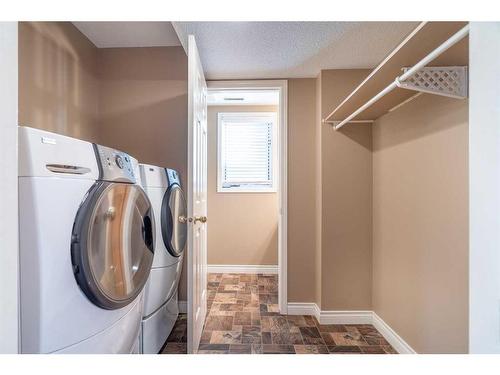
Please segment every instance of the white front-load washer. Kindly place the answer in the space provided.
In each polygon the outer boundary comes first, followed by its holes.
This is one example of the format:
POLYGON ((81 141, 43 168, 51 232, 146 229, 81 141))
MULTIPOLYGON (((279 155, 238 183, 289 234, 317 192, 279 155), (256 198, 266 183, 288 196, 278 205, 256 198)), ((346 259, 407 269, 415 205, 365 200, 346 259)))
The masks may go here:
POLYGON ((137 350, 143 307, 143 290, 149 275, 154 255, 155 230, 151 203, 137 180, 137 161, 128 155, 119 151, 61 135, 25 127, 19 127, 19 190, 21 353, 130 353, 137 350))
POLYGON ((166 341, 174 325, 179 313, 178 304, 178 286, 182 268, 182 261, 187 239, 187 208, 178 173, 174 170, 146 164, 140 164, 141 178, 143 186, 152 204, 154 215, 156 219, 156 240, 155 253, 151 273, 145 289, 144 310, 141 333, 141 352, 147 354, 154 354, 159 352, 166 341))

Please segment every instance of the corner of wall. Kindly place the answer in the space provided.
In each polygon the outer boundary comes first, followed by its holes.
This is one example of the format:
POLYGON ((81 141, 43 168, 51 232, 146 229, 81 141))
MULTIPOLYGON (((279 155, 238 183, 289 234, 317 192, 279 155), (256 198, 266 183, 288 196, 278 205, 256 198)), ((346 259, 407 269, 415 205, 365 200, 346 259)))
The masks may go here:
POLYGON ((316 230, 315 245, 315 301, 318 307, 321 309, 321 297, 322 293, 321 276, 322 272, 321 263, 322 235, 322 168, 321 145, 322 107, 322 73, 321 70, 316 79, 316 138, 315 142, 316 148, 316 192, 315 203, 316 213, 315 217, 316 221, 315 226, 316 230))

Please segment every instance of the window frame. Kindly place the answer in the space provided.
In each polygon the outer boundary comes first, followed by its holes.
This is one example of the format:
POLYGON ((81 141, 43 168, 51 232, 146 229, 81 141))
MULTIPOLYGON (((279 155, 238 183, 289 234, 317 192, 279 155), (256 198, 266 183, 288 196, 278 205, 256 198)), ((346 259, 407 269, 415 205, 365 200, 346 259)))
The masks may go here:
POLYGON ((235 112, 217 112, 217 119, 217 193, 276 193, 278 184, 277 163, 278 161, 278 142, 277 138, 278 134, 278 112, 235 112), (271 186, 258 187, 258 185, 247 184, 240 186, 224 187, 223 168, 222 156, 223 150, 223 144, 222 140, 223 136, 223 127, 224 121, 236 118, 240 119, 245 117, 252 118, 266 118, 266 121, 272 122, 271 163, 271 186))

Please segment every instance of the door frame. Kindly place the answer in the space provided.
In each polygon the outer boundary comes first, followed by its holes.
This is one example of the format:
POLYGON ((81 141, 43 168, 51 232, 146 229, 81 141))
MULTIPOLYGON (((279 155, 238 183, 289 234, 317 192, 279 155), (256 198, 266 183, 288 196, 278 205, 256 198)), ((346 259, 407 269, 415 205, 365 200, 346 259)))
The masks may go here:
POLYGON ((0 315, 0 354, 14 354, 20 352, 19 327, 19 254, 18 231, 18 22, 0 22, 0 70, 1 84, 0 91, 0 167, 2 171, 2 178, 0 182, 0 208, 1 212, 0 221, 0 298, 1 302, 0 315))
POLYGON ((287 243, 287 230, 288 218, 287 214, 288 170, 287 150, 288 144, 288 130, 287 118, 288 106, 287 101, 288 85, 288 80, 244 80, 240 81, 207 81, 208 91, 216 89, 218 90, 231 89, 269 89, 278 90, 280 94, 279 111, 278 145, 279 173, 278 189, 279 211, 278 240, 278 287, 279 309, 281 314, 287 314, 287 243))

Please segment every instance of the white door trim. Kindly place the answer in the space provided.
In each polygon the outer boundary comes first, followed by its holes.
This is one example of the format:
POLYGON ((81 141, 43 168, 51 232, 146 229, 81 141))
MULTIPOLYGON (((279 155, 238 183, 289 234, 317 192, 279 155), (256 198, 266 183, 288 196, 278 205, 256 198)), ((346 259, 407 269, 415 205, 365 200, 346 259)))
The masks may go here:
POLYGON ((278 185, 279 205, 278 249, 278 270, 279 296, 279 308, 281 314, 287 314, 288 303, 287 302, 287 202, 287 163, 287 147, 288 143, 287 134, 287 114, 288 110, 287 101, 287 80, 248 80, 244 81, 207 81, 208 90, 215 89, 275 89, 280 91, 279 115, 278 145, 279 151, 279 181, 278 185))
POLYGON ((0 79, 2 83, 0 87, 0 167, 2 174, 0 181, 0 297, 1 304, 0 313, 0 353, 19 353, 19 286, 18 207, 18 93, 18 22, 0 22, 0 79))

